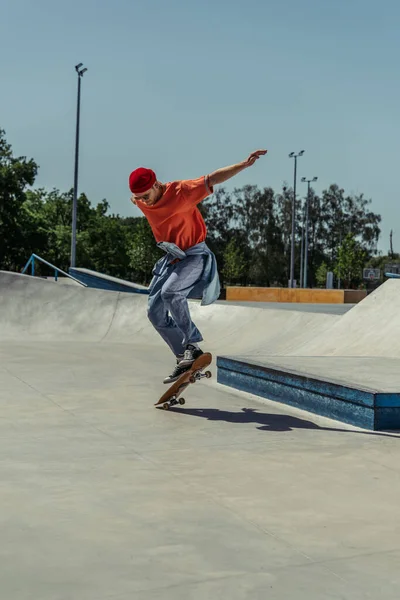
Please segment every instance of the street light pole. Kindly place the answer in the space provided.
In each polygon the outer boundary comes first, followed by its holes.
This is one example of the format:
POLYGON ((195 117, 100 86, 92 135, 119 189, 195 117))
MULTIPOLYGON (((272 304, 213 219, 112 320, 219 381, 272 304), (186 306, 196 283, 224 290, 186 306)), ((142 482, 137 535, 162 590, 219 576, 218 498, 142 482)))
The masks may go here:
POLYGON ((71 261, 71 267, 75 267, 76 257, 76 236, 77 214, 77 205, 78 183, 79 150, 80 115, 81 82, 82 75, 87 71, 87 67, 82 69, 83 64, 80 63, 74 67, 78 76, 77 110, 76 129, 75 152, 74 182, 73 198, 72 217, 71 253, 70 263, 71 261))
POLYGON ((300 287, 303 287, 303 278, 304 256, 304 241, 305 219, 305 214, 306 206, 304 203, 304 207, 301 208, 301 219, 302 223, 301 230, 301 246, 300 273, 300 287))
POLYGON ((297 158, 304 154, 304 149, 298 153, 291 152, 289 155, 290 158, 294 158, 294 184, 293 191, 292 214, 292 220, 291 243, 291 252, 290 275, 290 280, 289 287, 292 288, 294 287, 294 272, 295 250, 295 221, 296 199, 296 193, 297 171, 297 158))
POLYGON ((310 190, 310 183, 317 181, 318 177, 314 177, 313 179, 307 179, 304 177, 300 180, 303 182, 307 182, 308 186, 307 192, 305 216, 305 242, 304 259, 304 263, 303 278, 304 276, 303 287, 306 288, 307 284, 308 256, 308 241, 309 219, 309 212, 310 190))

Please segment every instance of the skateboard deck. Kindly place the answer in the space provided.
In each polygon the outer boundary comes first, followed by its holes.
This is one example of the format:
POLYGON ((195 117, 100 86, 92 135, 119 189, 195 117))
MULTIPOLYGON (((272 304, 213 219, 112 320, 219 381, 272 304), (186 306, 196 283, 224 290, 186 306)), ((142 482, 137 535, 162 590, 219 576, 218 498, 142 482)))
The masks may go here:
POLYGON ((200 380, 205 377, 209 379, 212 375, 210 371, 203 372, 205 368, 211 364, 212 360, 212 355, 209 353, 204 353, 196 359, 189 370, 181 375, 178 380, 175 381, 161 397, 155 405, 157 407, 161 407, 166 410, 178 404, 182 405, 185 404, 185 399, 179 396, 190 384, 200 380))

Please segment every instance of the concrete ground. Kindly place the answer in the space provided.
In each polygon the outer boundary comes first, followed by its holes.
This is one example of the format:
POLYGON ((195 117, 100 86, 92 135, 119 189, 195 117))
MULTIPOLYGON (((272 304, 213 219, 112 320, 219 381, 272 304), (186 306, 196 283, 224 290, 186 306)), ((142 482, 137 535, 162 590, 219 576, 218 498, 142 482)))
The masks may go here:
POLYGON ((0 452, 0 566, 1 598, 9 600, 182 600, 266 600, 398 599, 400 582, 400 441, 397 435, 366 432, 274 403, 261 403, 252 396, 221 387, 213 378, 192 387, 184 408, 166 412, 152 407, 164 388, 159 379, 171 365, 164 348, 138 351, 125 344, 28 342, 0 343, 0 452))
MULTIPOLYGON (((0 600, 398 600, 400 585, 400 435, 364 431, 217 385, 215 377, 192 386, 186 393, 187 405, 167 412, 152 407, 166 387, 160 381, 172 368, 171 355, 147 322, 145 296, 84 289, 0 271, 0 600)), ((398 287, 388 286, 380 296, 372 296, 343 315, 292 308, 232 306, 222 303, 207 307, 192 304, 192 315, 207 339, 206 349, 218 354, 282 357, 284 363, 289 357, 332 356, 344 372, 349 347, 353 356, 398 358, 398 287)))

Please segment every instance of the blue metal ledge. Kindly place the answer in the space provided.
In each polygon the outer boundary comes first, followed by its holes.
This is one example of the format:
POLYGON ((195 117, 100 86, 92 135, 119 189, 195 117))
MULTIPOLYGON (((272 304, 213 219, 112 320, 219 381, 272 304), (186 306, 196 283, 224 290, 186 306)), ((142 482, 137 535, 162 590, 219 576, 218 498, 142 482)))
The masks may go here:
POLYGON ((272 400, 295 407, 333 419, 371 430, 400 430, 400 393, 384 392, 336 383, 296 372, 292 372, 278 368, 272 364, 261 365, 250 360, 244 361, 228 357, 220 356, 217 360, 218 373, 217 378, 219 383, 272 400))

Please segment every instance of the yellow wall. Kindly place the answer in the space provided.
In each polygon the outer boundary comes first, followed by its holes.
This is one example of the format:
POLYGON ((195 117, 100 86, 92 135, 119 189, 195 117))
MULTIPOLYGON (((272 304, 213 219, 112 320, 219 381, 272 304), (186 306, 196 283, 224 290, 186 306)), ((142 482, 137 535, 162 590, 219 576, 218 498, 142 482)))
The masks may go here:
POLYGON ((365 290, 339 290, 288 288, 245 287, 226 287, 226 300, 237 301, 283 302, 284 303, 296 302, 301 303, 339 303, 358 303, 367 295, 365 290))

